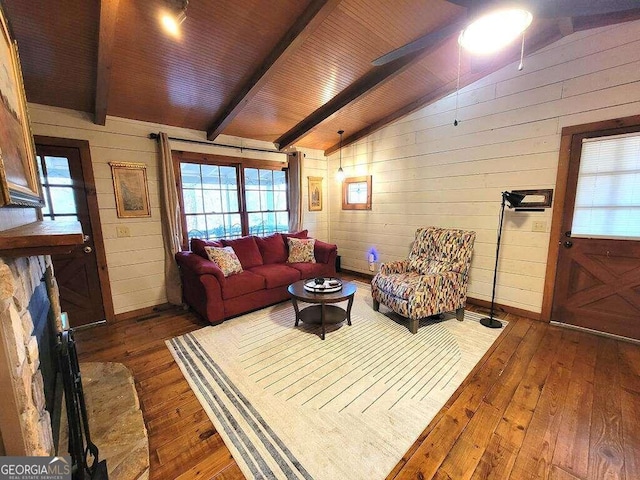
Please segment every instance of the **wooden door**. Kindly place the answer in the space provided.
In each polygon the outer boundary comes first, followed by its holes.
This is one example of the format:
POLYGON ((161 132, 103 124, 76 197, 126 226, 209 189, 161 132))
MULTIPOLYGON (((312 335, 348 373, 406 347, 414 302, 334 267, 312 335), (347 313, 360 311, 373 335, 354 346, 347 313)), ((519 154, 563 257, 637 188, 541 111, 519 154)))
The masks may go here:
POLYGON ((70 254, 51 256, 59 289, 61 309, 68 313, 70 325, 74 327, 105 321, 105 310, 96 254, 96 244, 90 214, 80 152, 78 148, 36 144, 40 176, 46 204, 42 210, 43 220, 62 221, 77 220, 81 223, 86 243, 75 247, 70 254))
MULTIPOLYGON (((640 188, 633 188, 634 181, 640 186, 638 180, 631 179, 631 186, 625 184, 624 176, 638 177, 640 162, 640 146, 635 159, 635 166, 627 164, 623 167, 605 167, 602 160, 601 174, 581 170, 581 159, 585 158, 586 142, 600 141, 601 147, 607 145, 601 140, 606 140, 611 145, 621 139, 637 136, 640 126, 634 126, 573 134, 571 139, 562 224, 560 232, 558 257, 551 315, 551 320, 635 339, 640 339, 640 242, 638 236, 640 221, 640 188), (594 193, 591 200, 590 214, 581 216, 574 215, 582 206, 576 206, 577 191, 581 202, 590 196, 578 187, 579 177, 592 182, 594 193), (607 206, 592 198, 610 195, 602 190, 609 189, 613 197, 625 195, 630 206, 616 205, 620 200, 612 197, 607 206), (617 226, 614 217, 619 217, 618 212, 624 212, 624 227, 617 226), (588 175, 599 176, 599 180, 590 180, 588 175), (625 227, 630 233, 626 239, 624 234, 625 227), (580 224, 580 233, 575 227, 580 224)), ((613 148, 610 154, 614 164, 623 162, 615 160, 623 155, 613 148)))

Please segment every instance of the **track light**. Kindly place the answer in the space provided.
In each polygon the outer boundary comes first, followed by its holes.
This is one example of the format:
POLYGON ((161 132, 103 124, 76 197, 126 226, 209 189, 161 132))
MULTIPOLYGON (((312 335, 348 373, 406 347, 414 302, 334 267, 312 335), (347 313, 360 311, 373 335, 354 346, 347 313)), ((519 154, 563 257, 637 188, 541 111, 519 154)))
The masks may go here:
POLYGON ((161 23, 166 32, 175 37, 178 37, 180 33, 180 26, 186 18, 186 11, 188 4, 188 0, 181 0, 179 3, 179 7, 175 7, 170 11, 165 11, 161 16, 161 23))

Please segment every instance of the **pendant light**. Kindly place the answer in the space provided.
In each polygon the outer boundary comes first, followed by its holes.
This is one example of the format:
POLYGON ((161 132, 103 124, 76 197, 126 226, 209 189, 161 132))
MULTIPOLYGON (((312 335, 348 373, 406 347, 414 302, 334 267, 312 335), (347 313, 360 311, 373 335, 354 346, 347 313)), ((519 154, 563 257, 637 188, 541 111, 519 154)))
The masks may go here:
POLYGON ((340 130, 337 132, 340 136, 339 157, 339 168, 336 176, 338 180, 341 184, 344 180, 345 176, 342 166, 342 142, 343 136, 342 138, 344 131, 340 130))

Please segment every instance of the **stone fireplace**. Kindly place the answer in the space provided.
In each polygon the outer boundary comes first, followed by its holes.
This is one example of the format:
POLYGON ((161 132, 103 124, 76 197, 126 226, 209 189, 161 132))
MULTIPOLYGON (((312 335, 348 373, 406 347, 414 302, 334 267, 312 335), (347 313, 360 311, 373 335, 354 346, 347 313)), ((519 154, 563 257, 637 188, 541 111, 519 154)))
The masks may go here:
POLYGON ((56 374, 53 342, 57 332, 61 330, 61 315, 58 290, 49 255, 13 258, 0 258, 0 388, 3 393, 0 411, 0 455, 54 455, 51 415, 54 408, 56 374))

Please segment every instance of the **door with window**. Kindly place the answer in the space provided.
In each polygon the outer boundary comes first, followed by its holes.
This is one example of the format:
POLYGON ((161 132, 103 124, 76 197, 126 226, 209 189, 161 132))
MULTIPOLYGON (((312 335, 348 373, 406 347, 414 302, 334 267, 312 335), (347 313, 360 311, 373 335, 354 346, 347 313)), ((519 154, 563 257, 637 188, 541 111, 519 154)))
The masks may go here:
POLYGON ((640 126, 629 127, 579 133, 572 136, 562 226, 551 316, 551 320, 640 340, 640 126))
POLYGON ((105 309, 96 253, 96 240, 92 226, 82 163, 79 148, 39 143, 36 138, 36 148, 39 173, 46 205, 41 209, 44 221, 80 221, 85 238, 85 244, 76 247, 68 254, 51 256, 59 289, 61 309, 68 313, 71 326, 76 327, 106 320, 105 309))

